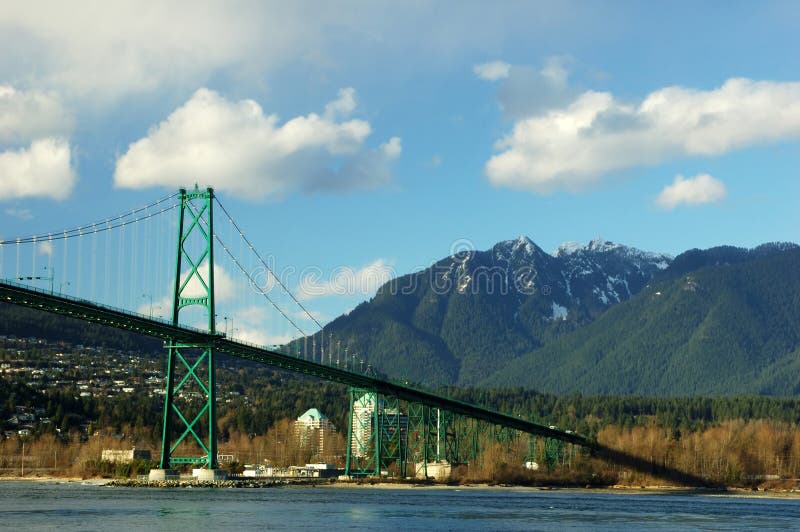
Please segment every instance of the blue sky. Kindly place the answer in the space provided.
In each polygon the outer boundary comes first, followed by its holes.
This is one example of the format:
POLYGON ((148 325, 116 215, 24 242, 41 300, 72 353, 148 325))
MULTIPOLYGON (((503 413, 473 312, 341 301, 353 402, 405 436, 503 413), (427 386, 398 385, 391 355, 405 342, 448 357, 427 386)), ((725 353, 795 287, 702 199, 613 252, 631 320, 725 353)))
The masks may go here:
MULTIPOLYGON (((0 18, 0 174, 0 233, 4 238, 54 230, 133 209, 186 184, 212 185, 260 250, 285 265, 319 267, 328 281, 337 268, 350 267, 356 277, 375 268, 401 274, 430 264, 466 242, 480 250, 524 233, 549 252, 563 241, 587 241, 597 236, 648 250, 671 253, 723 244, 751 246, 768 241, 797 241, 800 151, 800 60, 797 52, 800 12, 797 2, 423 2, 181 2, 159 3, 110 2, 94 7, 37 1, 4 6, 0 18)), ((356 294, 309 297, 307 303, 329 319, 370 294, 371 284, 356 294)))

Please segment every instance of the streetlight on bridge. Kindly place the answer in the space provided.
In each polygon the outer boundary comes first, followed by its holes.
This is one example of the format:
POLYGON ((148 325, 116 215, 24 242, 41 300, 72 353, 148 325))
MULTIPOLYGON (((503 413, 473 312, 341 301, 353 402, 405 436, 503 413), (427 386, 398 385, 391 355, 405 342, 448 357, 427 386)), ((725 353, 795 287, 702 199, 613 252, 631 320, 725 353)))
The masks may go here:
POLYGON ((149 298, 149 318, 152 319, 153 315, 153 301, 152 294, 142 294, 141 298, 149 298))

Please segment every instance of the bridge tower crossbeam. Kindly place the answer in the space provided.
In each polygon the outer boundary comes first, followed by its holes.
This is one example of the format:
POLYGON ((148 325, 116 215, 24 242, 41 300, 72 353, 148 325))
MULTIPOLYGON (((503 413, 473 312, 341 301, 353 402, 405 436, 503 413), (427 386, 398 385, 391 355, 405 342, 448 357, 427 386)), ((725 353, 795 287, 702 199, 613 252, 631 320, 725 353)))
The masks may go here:
POLYGON ((162 433, 162 445, 159 463, 160 470, 168 471, 171 467, 181 464, 197 464, 213 471, 218 467, 217 456, 215 350, 213 338, 217 335, 215 325, 214 277, 213 189, 199 190, 196 186, 193 191, 180 190, 180 201, 175 273, 172 307, 172 325, 178 326, 181 311, 190 307, 197 307, 206 315, 209 340, 204 342, 184 342, 171 339, 165 343, 168 351, 162 433), (196 448, 200 451, 193 456, 176 456, 174 453, 196 448))

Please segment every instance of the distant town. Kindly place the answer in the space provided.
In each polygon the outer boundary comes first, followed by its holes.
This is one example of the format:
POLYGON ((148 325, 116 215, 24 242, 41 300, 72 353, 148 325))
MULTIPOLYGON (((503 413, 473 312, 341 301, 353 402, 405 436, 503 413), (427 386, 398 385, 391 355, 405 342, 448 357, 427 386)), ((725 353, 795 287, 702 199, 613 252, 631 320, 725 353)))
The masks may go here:
MULTIPOLYGON (((33 442, 50 434, 63 443, 97 441, 106 452, 102 461, 115 463, 136 448, 130 459, 154 460, 158 441, 158 424, 164 396, 164 356, 97 346, 48 341, 42 338, 0 335, 0 382, 8 392, 0 406, 2 438, 16 449, 17 442, 33 442)), ((284 376, 262 367, 243 368, 241 362, 223 360, 218 371, 220 385, 217 399, 223 443, 220 447, 220 461, 248 471, 247 476, 300 474, 319 477, 305 465, 314 462, 313 470, 334 469, 343 463, 344 438, 332 420, 321 412, 323 397, 339 397, 334 403, 339 426, 345 427, 346 394, 342 391, 293 380, 291 395, 282 384, 284 376), (286 395, 308 397, 308 404, 292 397, 290 404, 286 395), (254 400, 253 391, 259 389, 263 396, 254 400)), ((0 469, 19 469, 20 453, 0 459, 0 469)), ((186 389, 180 397, 190 400, 202 398, 196 390, 186 389)))

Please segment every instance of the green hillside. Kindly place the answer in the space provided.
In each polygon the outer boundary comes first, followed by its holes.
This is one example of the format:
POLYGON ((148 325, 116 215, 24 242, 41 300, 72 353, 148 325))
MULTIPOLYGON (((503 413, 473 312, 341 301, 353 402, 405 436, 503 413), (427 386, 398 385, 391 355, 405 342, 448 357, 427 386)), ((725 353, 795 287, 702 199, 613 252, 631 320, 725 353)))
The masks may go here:
POLYGON ((481 382, 488 386, 523 386, 556 393, 674 395, 722 395, 755 394, 796 397, 800 392, 800 249, 768 245, 749 252, 733 248, 718 248, 704 252, 693 250, 677 258, 664 274, 631 299, 612 308, 589 324, 512 361, 481 382))
MULTIPOLYGON (((669 263, 669 256, 644 252, 600 239, 549 255, 523 235, 517 239, 501 242, 488 250, 447 257, 423 271, 396 279, 383 286, 372 300, 360 305, 347 315, 339 317, 326 327, 326 334, 333 334, 349 352, 364 356, 380 372, 394 378, 430 385, 474 385, 517 358, 544 345, 563 334, 583 327, 608 309, 636 293, 669 263)), ((318 346, 321 340, 319 333, 315 339, 318 346)))

